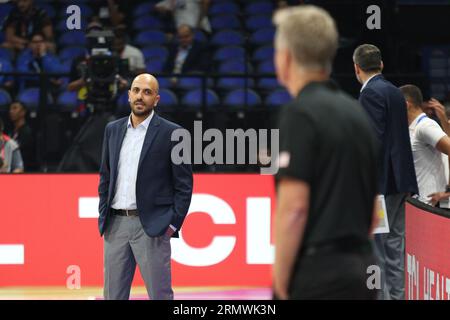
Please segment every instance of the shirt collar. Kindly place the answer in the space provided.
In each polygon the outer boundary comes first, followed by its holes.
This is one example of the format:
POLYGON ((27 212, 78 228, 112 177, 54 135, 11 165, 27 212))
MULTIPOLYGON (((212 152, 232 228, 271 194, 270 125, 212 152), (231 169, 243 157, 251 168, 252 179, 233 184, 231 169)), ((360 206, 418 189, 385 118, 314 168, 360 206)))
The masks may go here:
POLYGON ((180 45, 179 50, 179 51, 184 52, 184 51, 188 51, 192 48, 192 44, 190 45, 185 48, 181 47, 180 45))
POLYGON ((375 74, 368 78, 364 83, 360 91, 361 93, 363 90, 366 86, 369 81, 376 76, 380 74, 378 73, 379 74, 375 74))
POLYGON ((411 122, 410 127, 411 128, 413 128, 417 126, 418 122, 421 117, 426 116, 426 114, 422 112, 423 113, 421 113, 411 122))
MULTIPOLYGON (((147 130, 151 120, 154 114, 154 111, 152 110, 151 114, 142 122, 135 128, 142 126, 147 130)), ((130 116, 128 118, 127 128, 132 128, 131 117, 131 113, 130 116)))

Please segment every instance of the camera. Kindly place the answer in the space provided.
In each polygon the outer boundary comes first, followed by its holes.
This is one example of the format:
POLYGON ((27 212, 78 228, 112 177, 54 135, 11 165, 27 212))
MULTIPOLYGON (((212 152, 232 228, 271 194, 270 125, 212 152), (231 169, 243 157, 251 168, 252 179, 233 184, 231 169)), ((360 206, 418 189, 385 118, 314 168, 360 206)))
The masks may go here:
POLYGON ((87 64, 87 68, 84 77, 87 84, 87 107, 94 112, 111 111, 115 105, 120 77, 126 78, 128 75, 128 60, 120 58, 112 49, 114 37, 114 33, 110 30, 92 30, 86 35, 88 43, 88 48, 90 55, 87 64))

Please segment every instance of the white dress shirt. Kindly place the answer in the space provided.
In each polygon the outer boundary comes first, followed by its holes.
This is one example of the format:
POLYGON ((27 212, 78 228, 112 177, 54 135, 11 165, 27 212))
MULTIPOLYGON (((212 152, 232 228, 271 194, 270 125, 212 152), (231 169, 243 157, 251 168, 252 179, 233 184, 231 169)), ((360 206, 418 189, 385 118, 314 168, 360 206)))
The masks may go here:
POLYGON ((137 209, 136 198, 136 185, 138 165, 141 152, 149 124, 154 114, 153 110, 152 113, 134 129, 131 123, 131 114, 128 120, 126 133, 121 147, 118 165, 118 174, 115 194, 111 206, 114 209, 132 210, 137 209))

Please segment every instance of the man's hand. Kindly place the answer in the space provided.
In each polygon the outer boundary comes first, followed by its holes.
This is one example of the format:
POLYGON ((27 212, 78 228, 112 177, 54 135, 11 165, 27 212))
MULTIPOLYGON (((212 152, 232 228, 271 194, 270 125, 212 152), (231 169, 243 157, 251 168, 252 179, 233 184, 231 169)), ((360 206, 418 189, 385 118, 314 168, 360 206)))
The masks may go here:
POLYGON ((431 98, 428 103, 428 107, 432 109, 435 113, 441 123, 442 127, 448 136, 450 133, 450 127, 448 121, 449 121, 447 116, 446 113, 445 107, 437 100, 435 98, 431 98))
POLYGON ((431 197, 431 203, 434 207, 440 200, 450 198, 450 192, 436 192, 431 194, 427 196, 430 197, 431 197))

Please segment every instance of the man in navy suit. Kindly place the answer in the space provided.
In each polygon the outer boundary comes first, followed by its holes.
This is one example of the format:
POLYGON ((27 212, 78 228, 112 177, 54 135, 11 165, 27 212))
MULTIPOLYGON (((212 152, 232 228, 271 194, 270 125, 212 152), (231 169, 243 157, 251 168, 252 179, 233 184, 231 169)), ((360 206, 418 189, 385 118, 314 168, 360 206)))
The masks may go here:
POLYGON ((169 54, 163 68, 164 72, 177 74, 181 73, 204 72, 208 71, 209 67, 209 57, 207 56, 208 50, 205 45, 198 41, 194 40, 194 31, 187 25, 180 25, 177 30, 177 34, 178 42, 169 48, 169 54))
POLYGON ((357 79, 362 85, 359 101, 368 114, 381 148, 379 163, 379 193, 385 196, 387 214, 390 232, 375 235, 375 245, 382 275, 382 285, 381 298, 398 300, 404 298, 404 267, 405 199, 410 194, 417 194, 418 190, 409 135, 406 103, 401 91, 395 86, 385 79, 382 74, 383 64, 380 51, 375 45, 364 44, 355 49, 353 56, 354 67, 357 79))
POLYGON ((171 161, 171 150, 175 143, 171 141, 171 135, 179 126, 158 116, 154 110, 160 100, 158 80, 150 74, 141 74, 135 78, 129 91, 129 99, 131 110, 130 116, 109 123, 105 129, 99 187, 99 233, 104 236, 104 299, 128 299, 137 262, 151 299, 174 299, 171 284, 171 253, 170 238, 178 235, 177 231, 181 228, 191 201, 193 182, 191 164, 176 164, 171 161))

